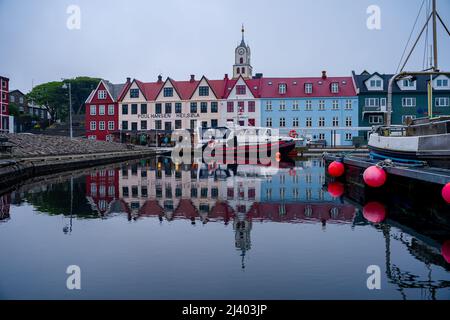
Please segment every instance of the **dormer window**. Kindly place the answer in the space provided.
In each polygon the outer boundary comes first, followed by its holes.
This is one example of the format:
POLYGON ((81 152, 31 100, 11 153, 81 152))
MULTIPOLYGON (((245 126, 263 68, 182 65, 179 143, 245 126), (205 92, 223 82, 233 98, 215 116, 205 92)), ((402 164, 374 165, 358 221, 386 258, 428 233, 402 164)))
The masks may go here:
POLYGON ((99 90, 98 93, 98 99, 106 99, 107 94, 106 91, 107 90, 99 90))
POLYGON ((331 86, 331 92, 334 93, 338 93, 339 91, 339 84, 337 83, 332 83, 331 86))
POLYGON ((245 95, 246 93, 246 86, 244 85, 237 85, 236 88, 236 94, 239 95, 245 95))
POLYGON ((139 89, 130 89, 130 98, 139 98, 139 89))
POLYGON ((305 93, 307 94, 311 94, 313 89, 313 87, 312 83, 306 83, 305 86, 305 93))
POLYGON ((163 93, 164 97, 173 97, 173 88, 171 87, 165 87, 163 93))
POLYGON ((414 85, 413 81, 410 80, 412 79, 404 79, 403 82, 403 86, 407 88, 414 87, 414 85))
POLYGON ((286 84, 282 83, 283 84, 279 84, 279 94, 286 94, 286 89, 287 91, 286 84))
POLYGON ((382 87, 382 81, 378 79, 372 79, 374 80, 370 80, 370 87, 374 88, 378 88, 382 87))
POLYGON ((444 87, 448 87, 449 85, 448 79, 437 79, 436 84, 436 86, 440 88, 444 87))

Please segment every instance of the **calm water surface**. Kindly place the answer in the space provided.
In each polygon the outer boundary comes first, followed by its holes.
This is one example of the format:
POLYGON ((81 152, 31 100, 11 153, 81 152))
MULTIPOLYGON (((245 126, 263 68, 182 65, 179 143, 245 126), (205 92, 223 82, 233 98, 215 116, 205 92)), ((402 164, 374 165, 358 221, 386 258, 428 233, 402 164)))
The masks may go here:
POLYGON ((275 168, 245 165, 205 167, 197 164, 176 166, 167 158, 157 158, 34 179, 0 196, 0 240, 2 247, 0 258, 0 299, 77 299, 328 299, 450 299, 450 257, 446 243, 450 238, 450 207, 440 204, 435 208, 427 204, 422 207, 413 206, 403 199, 390 199, 386 196, 357 203, 353 194, 361 194, 360 187, 328 183, 321 159, 307 159, 275 168), (81 269, 81 290, 67 290, 66 285, 66 267, 77 264, 81 269), (380 266, 381 274, 381 290, 367 289, 367 268, 372 265, 380 266))

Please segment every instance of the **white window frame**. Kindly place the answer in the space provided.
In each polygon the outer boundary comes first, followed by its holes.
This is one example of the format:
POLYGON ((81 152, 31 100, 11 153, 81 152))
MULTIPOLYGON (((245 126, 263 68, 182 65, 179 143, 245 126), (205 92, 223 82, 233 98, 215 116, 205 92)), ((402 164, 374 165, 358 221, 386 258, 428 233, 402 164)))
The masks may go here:
POLYGON ((339 83, 335 82, 334 81, 331 85, 331 92, 334 93, 339 93, 339 83))
POLYGON ((108 130, 111 131, 115 130, 115 122, 113 121, 108 121, 108 130))
POLYGON ((111 105, 108 105, 108 115, 113 115, 115 114, 115 110, 113 109, 115 109, 113 104, 109 104, 111 105))
POLYGON ((450 105, 450 101, 449 97, 436 97, 435 100, 435 106, 438 107, 449 107, 450 105), (443 101, 442 103, 440 102, 443 101))
POLYGON ((325 111, 325 100, 319 100, 319 111, 325 111))
POLYGON ((352 118, 351 116, 347 116, 345 120, 345 126, 348 127, 352 127, 352 118))
POLYGON ((380 106, 380 100, 381 99, 372 97, 370 98, 365 98, 365 107, 376 107, 380 106))
POLYGON ((325 117, 319 117, 318 122, 318 127, 325 127, 325 117))
POLYGON ((334 127, 338 127, 339 125, 339 118, 338 116, 334 116, 332 119, 332 126, 334 127))
POLYGON ((268 117, 267 119, 266 117, 266 126, 268 127, 272 127, 272 118, 268 117))
POLYGON ((99 105, 99 115, 105 115, 105 105, 99 105))
POLYGON ((90 124, 90 129, 91 131, 95 131, 97 127, 96 125, 96 121, 91 121, 90 124))
POLYGON ((298 100, 294 100, 293 103, 293 110, 295 111, 299 111, 299 102, 298 100))
POLYGON ((104 131, 105 129, 105 121, 99 121, 99 130, 104 131))
POLYGON ((95 105, 90 105, 90 115, 94 116, 95 115, 97 114, 97 106, 95 105))
POLYGON ((406 119, 408 118, 415 119, 416 119, 416 116, 414 115, 402 115, 402 123, 404 124, 406 119))
POLYGON ((402 107, 416 107, 416 98, 414 97, 406 97, 402 98, 402 107))
POLYGON ((97 95, 98 99, 102 100, 106 99, 107 95, 107 91, 105 90, 99 90, 97 95))
POLYGON ((345 133, 345 140, 348 141, 352 141, 353 136, 352 133, 347 133, 349 132, 345 133))
POLYGON ((353 101, 351 99, 347 99, 346 101, 345 110, 352 110, 353 108, 353 101))
POLYGON ((279 103, 279 110, 282 111, 286 111, 286 102, 284 100, 280 100, 279 103))
POLYGON ((339 110, 339 100, 333 100, 332 103, 332 110, 339 110))
POLYGON ((286 127, 286 122, 284 117, 281 117, 279 120, 279 124, 280 128, 282 128, 286 127))
POLYGON ((308 111, 312 111, 312 100, 306 100, 305 105, 305 110, 308 111))
POLYGON ((266 111, 272 111, 272 102, 273 101, 270 100, 266 101, 266 111))
POLYGON ((383 122, 383 116, 379 115, 369 115, 369 124, 382 124, 383 122), (373 119, 378 119, 377 121, 373 121, 373 119))
POLYGON ((305 83, 305 93, 308 94, 312 94, 313 90, 313 84, 311 83, 305 83))
POLYGON ((283 83, 282 83, 280 84, 279 85, 279 94, 286 94, 287 90, 287 85, 283 83))
POLYGON ((294 117, 293 120, 293 127, 299 127, 299 118, 298 117, 294 117))
POLYGON ((305 127, 312 127, 312 117, 306 117, 305 122, 305 127))

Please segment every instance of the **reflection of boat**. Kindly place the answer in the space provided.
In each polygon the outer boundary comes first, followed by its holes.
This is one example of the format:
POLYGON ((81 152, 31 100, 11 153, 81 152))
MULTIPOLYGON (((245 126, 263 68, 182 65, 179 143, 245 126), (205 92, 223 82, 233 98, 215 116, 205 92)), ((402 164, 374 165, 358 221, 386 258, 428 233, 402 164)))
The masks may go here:
POLYGON ((429 69, 418 72, 404 72, 403 69, 416 46, 413 46, 402 67, 399 73, 395 74, 389 81, 387 102, 386 119, 386 126, 377 127, 370 136, 368 144, 369 149, 374 157, 383 158, 388 158, 398 162, 427 161, 429 165, 439 167, 450 168, 450 117, 443 117, 433 118, 433 88, 448 91, 450 87, 448 86, 450 72, 441 72, 438 67, 437 50, 437 34, 436 30, 438 18, 448 33, 448 29, 437 12, 435 0, 433 0, 432 13, 428 15, 424 26, 416 42, 417 43, 432 18, 433 26, 433 62, 429 69), (410 123, 404 126, 391 126, 392 99, 393 85, 399 81, 404 81, 410 86, 421 86, 427 88, 428 96, 428 118, 408 120, 410 123))
POLYGON ((216 158, 231 157, 232 159, 236 157, 249 158, 270 158, 279 153, 281 157, 287 157, 290 152, 296 147, 296 139, 286 136, 279 136, 274 129, 265 127, 247 127, 232 124, 228 126, 212 128, 208 128, 198 127, 198 147, 202 148, 203 152, 210 152, 216 158))

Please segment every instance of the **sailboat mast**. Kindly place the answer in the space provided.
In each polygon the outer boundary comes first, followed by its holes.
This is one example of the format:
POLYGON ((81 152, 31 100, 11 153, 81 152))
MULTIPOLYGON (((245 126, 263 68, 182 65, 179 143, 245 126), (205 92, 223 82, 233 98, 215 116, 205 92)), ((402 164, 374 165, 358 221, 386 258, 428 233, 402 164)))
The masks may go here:
POLYGON ((432 13, 433 33, 433 54, 434 62, 433 71, 438 71, 438 57, 437 38, 437 15, 436 0, 432 0, 432 13))

